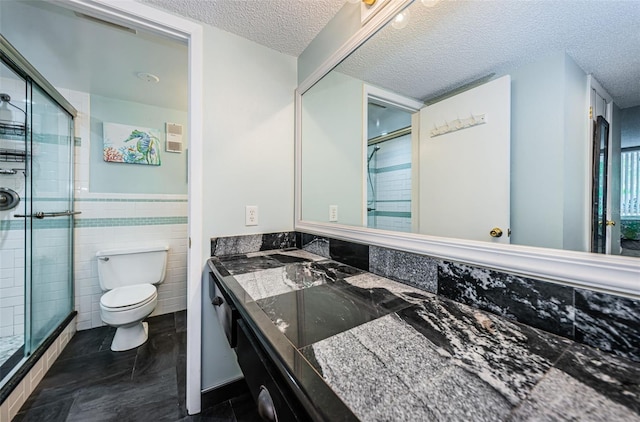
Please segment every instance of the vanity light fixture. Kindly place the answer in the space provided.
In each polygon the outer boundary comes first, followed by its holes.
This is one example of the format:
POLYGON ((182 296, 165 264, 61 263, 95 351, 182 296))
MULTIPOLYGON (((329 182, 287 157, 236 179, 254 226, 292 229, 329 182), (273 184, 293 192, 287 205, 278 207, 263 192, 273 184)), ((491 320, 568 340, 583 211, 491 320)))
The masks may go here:
POLYGON ((392 27, 399 30, 405 28, 408 24, 410 13, 408 8, 406 8, 400 13, 395 16, 391 23, 392 27))

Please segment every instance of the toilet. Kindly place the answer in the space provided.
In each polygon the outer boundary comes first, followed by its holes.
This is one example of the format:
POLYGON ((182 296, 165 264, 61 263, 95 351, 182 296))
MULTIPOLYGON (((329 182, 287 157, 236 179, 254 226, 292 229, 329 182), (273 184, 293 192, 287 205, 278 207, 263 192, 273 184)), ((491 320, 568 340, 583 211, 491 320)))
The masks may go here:
POLYGON ((168 246, 157 246, 107 250, 97 252, 99 284, 104 292, 100 300, 100 311, 102 320, 107 324, 117 328, 111 347, 111 351, 123 351, 135 348, 146 342, 148 335, 148 324, 142 321, 153 312, 157 304, 157 294, 156 285, 161 283, 165 277, 167 262, 168 246))

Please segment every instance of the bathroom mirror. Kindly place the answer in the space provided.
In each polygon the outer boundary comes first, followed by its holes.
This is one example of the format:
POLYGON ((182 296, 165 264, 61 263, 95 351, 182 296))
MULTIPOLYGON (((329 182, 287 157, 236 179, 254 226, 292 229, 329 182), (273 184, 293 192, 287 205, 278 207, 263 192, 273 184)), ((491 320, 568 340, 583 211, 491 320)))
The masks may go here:
POLYGON ((300 106, 300 174, 299 203, 302 222, 405 232, 439 238, 444 238, 592 252, 592 144, 598 115, 608 123, 607 212, 603 222, 609 239, 601 252, 640 257, 640 209, 638 205, 640 174, 634 164, 640 157, 640 34, 637 29, 640 9, 634 1, 515 2, 416 1, 408 7, 404 28, 390 22, 303 94, 300 106))

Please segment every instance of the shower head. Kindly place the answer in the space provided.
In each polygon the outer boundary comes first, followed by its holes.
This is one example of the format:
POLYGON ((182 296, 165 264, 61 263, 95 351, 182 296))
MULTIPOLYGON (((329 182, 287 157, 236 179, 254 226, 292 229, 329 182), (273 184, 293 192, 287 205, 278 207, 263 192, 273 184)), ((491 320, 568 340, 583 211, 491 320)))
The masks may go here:
POLYGON ((4 93, 0 93, 0 101, 3 102, 7 102, 7 103, 11 101, 11 98, 9 94, 4 93))

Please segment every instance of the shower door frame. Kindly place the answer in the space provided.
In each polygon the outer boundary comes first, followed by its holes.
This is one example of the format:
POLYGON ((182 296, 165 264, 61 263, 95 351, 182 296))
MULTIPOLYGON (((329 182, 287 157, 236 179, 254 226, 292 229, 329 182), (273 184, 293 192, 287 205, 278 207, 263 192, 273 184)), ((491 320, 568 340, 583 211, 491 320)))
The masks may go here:
MULTIPOLYGON (((34 346, 32 342, 33 333, 32 326, 32 285, 31 250, 33 239, 32 216, 33 210, 32 180, 33 138, 33 84, 50 100, 70 117, 68 156, 69 184, 67 201, 69 209, 73 207, 74 177, 74 154, 73 135, 74 119, 77 115, 77 111, 9 42, 0 33, 0 62, 25 81, 25 110, 21 110, 25 115, 24 121, 25 167, 23 171, 25 186, 23 214, 18 218, 24 218, 24 284, 24 314, 23 359, 19 361, 9 374, 7 379, 7 385, 16 382, 9 375, 19 373, 22 368, 40 347, 47 344, 51 333, 56 331, 58 324, 43 338, 41 343, 34 346)), ((73 222, 68 233, 69 240, 68 251, 68 292, 70 300, 69 313, 59 323, 65 326, 74 312, 73 257, 73 222)), ((15 213, 15 218, 21 215, 15 213)))

